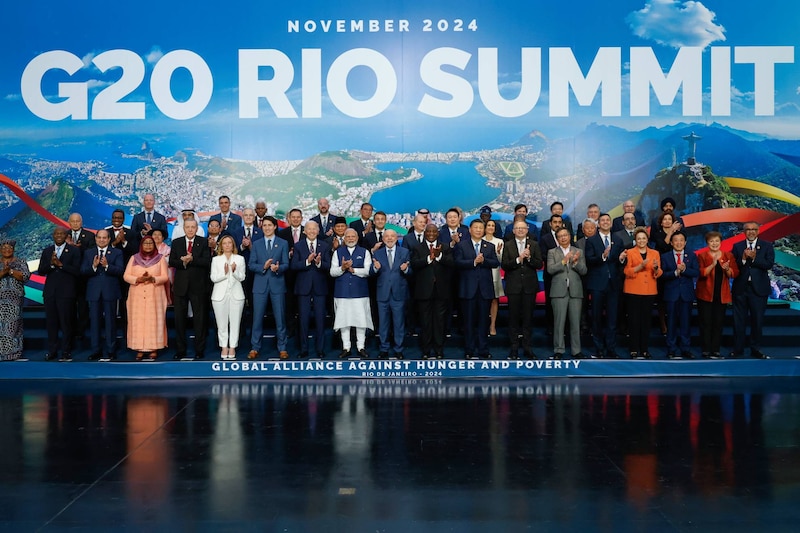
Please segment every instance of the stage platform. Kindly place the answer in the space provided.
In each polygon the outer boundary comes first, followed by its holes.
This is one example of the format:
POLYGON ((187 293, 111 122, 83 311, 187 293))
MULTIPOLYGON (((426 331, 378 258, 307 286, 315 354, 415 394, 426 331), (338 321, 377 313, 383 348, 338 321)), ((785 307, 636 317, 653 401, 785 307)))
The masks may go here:
POLYGON ((405 359, 401 360, 319 359, 283 361, 279 360, 233 361, 205 360, 201 361, 109 362, 60 362, 24 361, 10 362, 0 365, 0 380, 150 380, 201 379, 228 380, 273 379, 366 379, 396 380, 489 379, 588 378, 662 378, 669 377, 692 378, 727 377, 733 378, 800 377, 800 359, 792 357, 765 360, 747 359, 719 360, 598 360, 594 359, 481 360, 446 359, 440 360, 405 359))

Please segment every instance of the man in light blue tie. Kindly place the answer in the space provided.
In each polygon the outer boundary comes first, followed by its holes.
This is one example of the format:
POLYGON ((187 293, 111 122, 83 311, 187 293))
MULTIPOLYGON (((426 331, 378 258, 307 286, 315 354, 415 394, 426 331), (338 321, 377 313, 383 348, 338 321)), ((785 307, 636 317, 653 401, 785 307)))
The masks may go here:
POLYGON ((253 243, 247 269, 254 273, 253 290, 253 320, 251 338, 251 349, 248 355, 248 359, 256 359, 261 349, 264 317, 267 303, 271 301, 276 326, 276 339, 280 359, 288 359, 286 322, 285 313, 286 284, 284 274, 289 269, 289 247, 287 241, 276 236, 275 233, 278 226, 277 220, 271 216, 265 216, 262 225, 264 237, 253 243))

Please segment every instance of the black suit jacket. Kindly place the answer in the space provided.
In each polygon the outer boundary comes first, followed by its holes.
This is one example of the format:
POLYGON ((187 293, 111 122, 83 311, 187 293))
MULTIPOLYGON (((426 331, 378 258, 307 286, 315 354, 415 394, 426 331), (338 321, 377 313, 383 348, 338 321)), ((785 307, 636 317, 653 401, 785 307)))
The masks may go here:
POLYGON ((517 264, 519 253, 515 239, 506 242, 503 248, 501 261, 501 265, 505 273, 505 294, 529 294, 534 295, 539 291, 538 271, 543 265, 543 261, 541 251, 536 240, 528 238, 525 245, 530 248, 531 257, 517 264))
POLYGON ((58 268, 50 263, 56 247, 52 244, 44 249, 40 258, 38 273, 46 277, 43 293, 44 298, 70 299, 77 297, 77 287, 81 274, 81 250, 76 246, 66 244, 60 259, 62 266, 58 268))
MULTIPOLYGON (((364 237, 359 240, 359 245, 367 249, 372 253, 372 248, 379 242, 381 242, 381 247, 383 247, 382 239, 378 239, 377 231, 368 232, 364 237)), ((382 233, 386 231, 386 227, 384 230, 381 230, 382 233)))
POLYGON ((426 241, 419 243, 413 248, 411 258, 411 267, 414 274, 414 298, 419 300, 436 299, 445 300, 451 298, 454 276, 454 260, 449 245, 443 246, 441 251, 442 255, 439 260, 428 263, 429 249, 426 241))
MULTIPOLYGON (((138 252, 138 247, 142 237, 143 237, 142 233, 146 222, 146 215, 144 211, 134 215, 131 225, 131 231, 136 241, 135 252, 138 252)), ((167 222, 164 215, 155 211, 154 210, 151 225, 151 232, 145 232, 145 236, 151 234, 152 230, 157 229, 162 230, 166 239, 169 236, 167 228, 167 222)))
MULTIPOLYGON (((292 233, 292 226, 287 226, 289 227, 279 229, 276 233, 277 236, 283 239, 288 243, 290 252, 294 246, 294 241, 292 233)), ((299 240, 302 240, 306 238, 305 236, 304 227, 300 226, 299 240)))
MULTIPOLYGON (((93 232, 89 231, 82 227, 79 231, 79 237, 77 242, 73 241, 73 245, 77 246, 80 250, 82 255, 86 249, 92 249, 96 247, 95 239, 95 235, 93 232)), ((71 238, 72 235, 72 230, 69 228, 68 233, 71 238)))
MULTIPOLYGON (((123 226, 122 230, 125 236, 124 239, 125 245, 114 246, 114 248, 122 252, 123 254, 124 264, 127 265, 128 259, 138 252, 138 247, 139 241, 131 229, 123 226)), ((112 226, 107 226, 105 229, 109 231, 110 238, 110 242, 115 241, 115 231, 112 226)))
POLYGON ((206 294, 210 285, 210 272, 211 256, 207 238, 195 236, 192 253, 193 260, 185 267, 180 258, 187 254, 187 241, 186 236, 173 240, 169 257, 169 266, 175 267, 174 293, 179 296, 184 296, 190 291, 199 291, 206 294))

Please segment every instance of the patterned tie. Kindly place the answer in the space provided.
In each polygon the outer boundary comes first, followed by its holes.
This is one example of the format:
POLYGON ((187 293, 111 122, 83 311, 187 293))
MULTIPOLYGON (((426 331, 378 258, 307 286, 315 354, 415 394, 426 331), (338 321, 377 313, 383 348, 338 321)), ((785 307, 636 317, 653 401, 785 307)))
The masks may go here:
POLYGON ((314 243, 313 241, 309 243, 309 248, 310 254, 313 254, 314 252, 314 243))
POLYGON ((247 228, 246 229, 246 236, 249 240, 251 236, 251 228, 249 227, 247 228))
POLYGON ((475 246, 475 250, 476 256, 479 255, 480 251, 480 243, 476 243, 475 246))

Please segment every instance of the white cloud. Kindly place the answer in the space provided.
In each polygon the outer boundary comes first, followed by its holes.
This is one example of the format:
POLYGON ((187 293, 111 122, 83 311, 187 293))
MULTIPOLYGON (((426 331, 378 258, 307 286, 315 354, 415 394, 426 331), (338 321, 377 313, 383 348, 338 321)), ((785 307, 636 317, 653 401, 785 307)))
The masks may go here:
POLYGON ((647 0, 645 5, 641 10, 630 13, 625 19, 636 36, 675 48, 687 46, 696 46, 704 48, 713 42, 726 40, 724 33, 726 28, 714 22, 717 15, 698 1, 664 0, 647 0))
POLYGON ((161 49, 157 46, 153 46, 149 52, 145 56, 145 60, 148 65, 153 65, 159 61, 164 55, 161 49))
POLYGON ((2 98, 6 101, 20 101, 21 99, 21 94, 9 94, 2 98))
POLYGON ((81 59, 83 63, 84 67, 88 67, 96 56, 97 54, 93 52, 91 52, 82 57, 81 59))
POLYGON ((87 80, 87 87, 91 90, 99 90, 111 85, 116 82, 110 81, 106 81, 94 79, 87 80))

